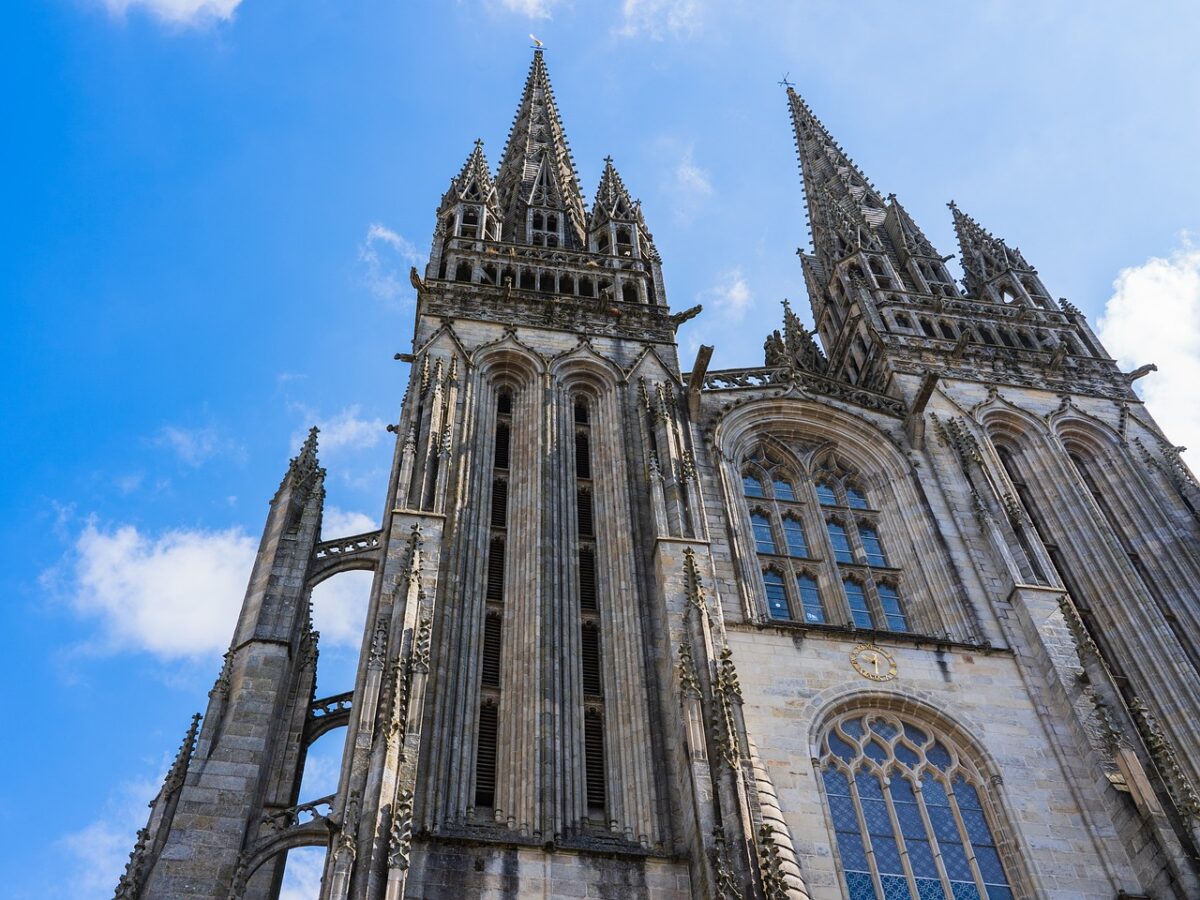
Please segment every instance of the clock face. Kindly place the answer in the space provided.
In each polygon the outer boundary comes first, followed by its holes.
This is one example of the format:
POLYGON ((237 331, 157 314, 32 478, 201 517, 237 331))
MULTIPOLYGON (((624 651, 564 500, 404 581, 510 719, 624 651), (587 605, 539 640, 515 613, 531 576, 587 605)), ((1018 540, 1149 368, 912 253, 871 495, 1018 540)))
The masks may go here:
POLYGON ((850 652, 850 661, 857 672, 867 679, 881 682, 893 680, 897 677, 897 665, 895 660, 888 652, 877 646, 869 644, 859 644, 850 652))

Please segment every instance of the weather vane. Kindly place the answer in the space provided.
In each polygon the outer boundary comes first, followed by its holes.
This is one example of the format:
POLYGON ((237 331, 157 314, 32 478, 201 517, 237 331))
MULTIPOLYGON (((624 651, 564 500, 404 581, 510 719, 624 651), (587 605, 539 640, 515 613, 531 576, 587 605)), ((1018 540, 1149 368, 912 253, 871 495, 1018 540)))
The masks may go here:
POLYGON ((777 82, 780 86, 784 86, 789 88, 793 86, 791 82, 787 79, 790 72, 785 74, 781 80, 777 82))
POLYGON ((528 35, 533 42, 533 49, 541 50, 545 47, 544 42, 539 39, 531 33, 528 35))

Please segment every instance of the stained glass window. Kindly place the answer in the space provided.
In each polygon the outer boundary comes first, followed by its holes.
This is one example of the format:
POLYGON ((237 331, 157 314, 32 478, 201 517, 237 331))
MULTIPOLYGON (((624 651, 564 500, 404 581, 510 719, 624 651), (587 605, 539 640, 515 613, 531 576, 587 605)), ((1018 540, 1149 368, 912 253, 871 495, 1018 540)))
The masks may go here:
POLYGON ((770 522, 766 516, 760 513, 751 514, 751 519, 755 540, 756 548, 759 553, 775 554, 776 550, 770 522))
POLYGON ((783 577, 775 571, 766 571, 763 576, 764 583, 768 604, 768 610, 771 618, 786 620, 791 618, 783 577))
POLYGON ((807 575, 802 575, 797 578, 797 587, 803 609, 804 619, 810 623, 825 623, 825 617, 817 583, 813 578, 807 575))
POLYGON ((745 474, 742 479, 744 495, 752 497, 763 497, 764 495, 762 482, 755 476, 750 474, 745 474))
POLYGON ((832 486, 826 483, 816 483, 816 491, 819 502, 823 505, 828 505, 833 506, 837 505, 837 496, 832 486))
POLYGON ((945 740, 932 740, 927 730, 885 712, 864 714, 860 711, 841 718, 826 731, 820 762, 827 801, 849 897, 876 900, 1011 900, 1013 895, 983 802, 983 779, 966 758, 945 740))
POLYGON ((907 619, 902 608, 897 591, 893 586, 886 584, 880 584, 877 588, 880 601, 885 617, 888 630, 903 632, 908 630, 907 619))
POLYGON ((855 627, 863 628, 875 628, 874 624, 864 591, 863 586, 853 580, 847 579, 843 583, 855 627))
POLYGON ((789 481, 777 478, 773 480, 773 486, 775 498, 780 500, 793 501, 796 499, 792 485, 789 481))
POLYGON ((801 522, 793 516, 783 516, 782 520, 784 533, 789 555, 795 557, 808 557, 809 553, 806 540, 801 522))
POLYGON ((834 551, 835 559, 840 563, 854 563, 853 555, 845 527, 836 521, 828 521, 827 526, 828 533, 834 551))
POLYGON ((873 527, 866 525, 860 525, 858 529, 866 556, 868 564, 874 566, 886 566, 887 562, 877 533, 873 527))

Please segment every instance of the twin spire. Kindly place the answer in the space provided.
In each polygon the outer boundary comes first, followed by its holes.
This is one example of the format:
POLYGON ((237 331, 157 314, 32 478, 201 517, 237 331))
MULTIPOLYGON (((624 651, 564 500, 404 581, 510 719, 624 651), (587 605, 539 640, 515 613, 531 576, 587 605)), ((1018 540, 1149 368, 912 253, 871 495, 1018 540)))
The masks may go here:
MULTIPOLYGON (((815 253, 828 272, 836 262, 859 250, 890 253, 902 264, 910 258, 945 261, 893 194, 885 200, 836 142, 800 96, 789 85, 787 93, 808 208, 815 253)), ((967 290, 973 296, 982 296, 982 287, 1004 272, 1034 272, 1021 254, 985 230, 951 203, 967 290)))
POLYGON ((500 224, 499 234, 485 236, 518 243, 526 243, 527 212, 534 210, 544 215, 562 216, 562 245, 569 249, 587 249, 589 232, 602 221, 642 222, 640 206, 632 200, 610 158, 607 158, 592 214, 588 214, 578 176, 552 90, 542 50, 537 49, 534 55, 498 171, 493 181, 480 140, 443 198, 439 213, 460 202, 483 203, 500 224))

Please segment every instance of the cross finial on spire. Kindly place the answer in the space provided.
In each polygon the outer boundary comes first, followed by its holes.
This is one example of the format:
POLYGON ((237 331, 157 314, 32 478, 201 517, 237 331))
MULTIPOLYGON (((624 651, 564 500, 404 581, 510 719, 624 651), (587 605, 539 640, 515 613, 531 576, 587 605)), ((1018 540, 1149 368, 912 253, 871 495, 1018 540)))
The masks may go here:
POLYGON ((787 89, 791 89, 793 85, 788 78, 789 73, 785 73, 785 74, 777 84, 783 86, 787 89))

